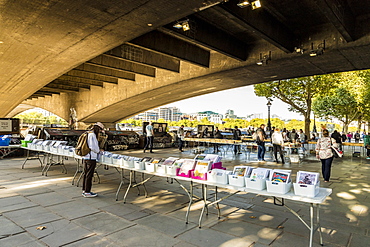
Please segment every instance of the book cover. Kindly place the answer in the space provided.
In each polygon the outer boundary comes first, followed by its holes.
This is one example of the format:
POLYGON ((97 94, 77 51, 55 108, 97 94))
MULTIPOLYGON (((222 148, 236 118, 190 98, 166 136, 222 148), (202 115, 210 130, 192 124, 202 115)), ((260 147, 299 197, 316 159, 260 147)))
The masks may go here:
POLYGON ((298 172, 297 173, 297 183, 300 184, 316 185, 319 180, 319 173, 312 172, 300 171, 298 172))
POLYGON ((173 165, 177 167, 181 167, 184 161, 183 159, 179 159, 175 161, 174 161, 173 165))
POLYGON ((270 169, 262 168, 256 168, 252 170, 250 177, 252 179, 265 179, 269 177, 269 175, 270 169))
POLYGON ((274 170, 271 177, 271 181, 276 182, 288 183, 289 182, 290 174, 289 172, 285 172, 279 171, 274 170))
POLYGON ((204 177, 204 174, 208 172, 210 170, 212 161, 197 161, 194 170, 194 176, 204 177))
POLYGON ((195 164, 196 161, 192 159, 184 159, 184 161, 181 166, 180 169, 179 173, 181 173, 188 174, 190 170, 194 170, 195 164))
POLYGON ((233 172, 234 175, 237 176, 245 176, 246 172, 248 168, 247 166, 235 166, 233 172))
POLYGON ((170 157, 166 159, 163 163, 163 165, 171 165, 179 158, 170 157))
POLYGON ((206 154, 198 154, 195 158, 195 160, 204 160, 206 158, 206 154))
POLYGON ((144 157, 144 159, 143 157, 141 161, 144 162, 149 162, 153 159, 150 157, 144 157))
POLYGON ((161 162, 162 159, 160 158, 155 158, 150 162, 156 164, 161 162))

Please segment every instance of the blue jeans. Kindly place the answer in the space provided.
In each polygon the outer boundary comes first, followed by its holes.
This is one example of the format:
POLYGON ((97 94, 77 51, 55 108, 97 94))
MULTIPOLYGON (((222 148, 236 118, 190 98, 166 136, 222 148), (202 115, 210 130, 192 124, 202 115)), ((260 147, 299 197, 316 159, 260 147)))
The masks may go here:
POLYGON ((322 167, 322 171, 323 177, 325 181, 329 181, 331 172, 331 168, 332 162, 334 157, 331 157, 327 159, 321 159, 322 167))
POLYGON ((258 160, 264 160, 265 150, 266 152, 265 143, 263 142, 259 144, 258 145, 258 160))

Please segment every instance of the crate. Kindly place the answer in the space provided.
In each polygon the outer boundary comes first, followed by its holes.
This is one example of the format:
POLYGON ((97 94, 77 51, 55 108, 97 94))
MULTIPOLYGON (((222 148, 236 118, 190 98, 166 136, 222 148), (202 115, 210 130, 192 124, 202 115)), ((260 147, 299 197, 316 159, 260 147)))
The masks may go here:
POLYGON ((138 161, 134 161, 134 168, 140 170, 145 170, 145 162, 138 161))
POLYGON ((123 160, 123 167, 128 168, 134 168, 134 160, 123 160))
POLYGON ((31 141, 29 141, 21 140, 21 146, 24 147, 28 147, 28 144, 33 142, 31 141))
POLYGON ((221 184, 228 184, 229 182, 228 177, 230 172, 232 171, 227 172, 213 173, 212 174, 210 170, 207 175, 207 181, 214 183, 221 184))
POLYGON ((266 183, 267 191, 273 193, 281 194, 285 194, 289 192, 292 186, 292 184, 291 182, 287 183, 277 182, 270 181, 266 181, 266 183))
POLYGON ((311 198, 316 196, 319 192, 320 181, 316 185, 312 185, 304 184, 293 183, 294 191, 295 195, 297 195, 307 197, 311 197, 311 198))
POLYGON ((158 164, 154 164, 156 165, 156 172, 162 174, 166 174, 166 165, 160 164, 156 163, 158 164))
POLYGON ((0 146, 9 146, 10 140, 10 138, 0 138, 0 146))
POLYGON ((169 175, 177 175, 180 168, 176 166, 172 165, 168 165, 167 167, 166 165, 166 174, 169 175))
POLYGON ((245 178, 246 187, 250 189, 259 190, 265 190, 266 188, 266 183, 267 179, 259 179, 245 178))
POLYGON ((244 176, 228 175, 229 184, 233 186, 241 187, 245 187, 245 178, 244 176))
POLYGON ((145 170, 149 171, 150 172, 156 172, 156 164, 154 163, 145 162, 145 170))

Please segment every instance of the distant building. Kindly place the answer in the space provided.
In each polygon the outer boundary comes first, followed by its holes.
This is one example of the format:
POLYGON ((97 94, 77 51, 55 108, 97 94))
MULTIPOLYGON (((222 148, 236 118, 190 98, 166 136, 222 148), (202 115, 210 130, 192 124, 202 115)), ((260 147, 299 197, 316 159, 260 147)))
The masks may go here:
POLYGON ((142 120, 144 122, 150 121, 154 121, 158 120, 158 112, 153 110, 149 111, 146 111, 137 115, 136 115, 133 117, 132 118, 136 120, 142 120))
POLYGON ((249 120, 257 118, 263 119, 263 113, 254 113, 252 114, 247 116, 247 120, 249 120))
POLYGON ((205 111, 203 112, 199 112, 195 114, 192 114, 193 119, 200 121, 205 118, 207 118, 210 122, 217 123, 222 123, 223 115, 212 111, 205 111))
POLYGON ((158 111, 158 117, 167 121, 179 121, 181 118, 182 113, 181 112, 179 108, 173 107, 161 107, 156 109, 154 109, 158 111))
POLYGON ((230 110, 230 109, 226 111, 225 118, 228 118, 233 119, 238 117, 234 114, 234 110, 230 110))
POLYGON ((167 121, 179 121, 181 118, 181 114, 182 114, 179 108, 173 107, 159 107, 161 108, 156 108, 149 111, 146 111, 137 115, 133 116, 132 118, 136 120, 151 121, 156 121, 159 119, 163 119, 167 121))

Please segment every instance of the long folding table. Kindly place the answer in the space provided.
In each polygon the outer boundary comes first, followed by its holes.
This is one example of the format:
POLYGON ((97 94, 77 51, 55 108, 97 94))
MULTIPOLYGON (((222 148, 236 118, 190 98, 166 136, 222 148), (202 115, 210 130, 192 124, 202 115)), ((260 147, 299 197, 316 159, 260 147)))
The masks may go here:
MULTIPOLYGON (((145 195, 147 197, 147 191, 145 185, 145 183, 155 176, 169 178, 177 182, 186 193, 189 198, 189 202, 185 218, 185 222, 188 223, 188 218, 191 207, 195 199, 203 201, 203 207, 199 219, 199 228, 201 228, 202 219, 205 211, 208 213, 208 207, 214 205, 218 211, 218 218, 221 214, 219 204, 222 201, 232 196, 241 192, 246 192, 274 198, 274 204, 285 207, 303 223, 308 229, 310 233, 309 238, 309 246, 312 247, 314 232, 319 231, 320 239, 320 244, 323 245, 322 235, 320 221, 320 206, 332 192, 332 189, 326 188, 319 188, 319 193, 314 197, 297 196, 291 191, 285 194, 274 193, 263 190, 256 190, 243 187, 239 187, 226 184, 219 184, 208 181, 155 172, 151 172, 147 170, 126 167, 109 163, 100 162, 100 164, 122 169, 121 170, 121 180, 116 193, 116 200, 118 200, 118 195, 124 183, 124 170, 128 170, 130 174, 128 180, 128 186, 123 197, 123 201, 125 204, 129 190, 142 185, 144 187, 145 195), (306 222, 299 214, 288 206, 286 204, 285 200, 305 203, 309 204, 310 214, 310 221, 306 222), (207 201, 207 186, 211 186, 215 187, 214 201, 207 201), (196 183, 202 186, 202 196, 198 197, 194 195, 194 187, 196 183), (221 198, 218 198, 218 189, 220 188, 230 190, 229 194, 221 198), (137 183, 135 173, 141 173, 141 181, 137 183), (189 182, 191 188, 187 189, 180 181, 189 182), (148 175, 147 179, 144 175, 148 175)), ((45 151, 43 152, 48 153, 51 155, 56 155, 68 157, 73 157, 73 155, 60 154, 52 152, 45 151)), ((75 177, 79 169, 79 165, 78 163, 75 177)))

